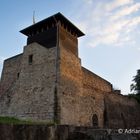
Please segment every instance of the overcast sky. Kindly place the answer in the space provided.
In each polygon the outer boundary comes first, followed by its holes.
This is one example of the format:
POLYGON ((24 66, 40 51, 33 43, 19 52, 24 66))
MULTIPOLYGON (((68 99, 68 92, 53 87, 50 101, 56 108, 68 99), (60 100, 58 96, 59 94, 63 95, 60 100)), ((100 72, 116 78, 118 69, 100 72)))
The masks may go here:
POLYGON ((58 12, 61 12, 86 34, 84 37, 79 38, 79 55, 82 60, 82 65, 109 81, 113 84, 115 88, 122 90, 122 94, 126 94, 130 92, 130 86, 133 77, 136 73, 136 69, 140 69, 140 4, 140 0, 50 0, 15 0, 11 1, 7 0, 0 0, 1 4, 0 5, 0 64, 0 73, 1 73, 3 62, 3 60, 7 58, 22 52, 23 48, 26 44, 26 37, 18 32, 22 29, 32 24, 32 18, 34 9, 35 13, 36 22, 41 20, 58 12))

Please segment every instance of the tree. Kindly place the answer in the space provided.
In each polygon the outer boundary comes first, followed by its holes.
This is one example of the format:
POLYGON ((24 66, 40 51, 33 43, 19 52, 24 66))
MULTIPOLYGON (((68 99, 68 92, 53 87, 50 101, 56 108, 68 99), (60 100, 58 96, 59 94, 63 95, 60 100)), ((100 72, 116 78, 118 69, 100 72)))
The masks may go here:
POLYGON ((135 75, 133 81, 132 79, 133 83, 130 85, 131 91, 134 91, 135 93, 140 95, 140 69, 138 70, 137 71, 136 77, 135 75))

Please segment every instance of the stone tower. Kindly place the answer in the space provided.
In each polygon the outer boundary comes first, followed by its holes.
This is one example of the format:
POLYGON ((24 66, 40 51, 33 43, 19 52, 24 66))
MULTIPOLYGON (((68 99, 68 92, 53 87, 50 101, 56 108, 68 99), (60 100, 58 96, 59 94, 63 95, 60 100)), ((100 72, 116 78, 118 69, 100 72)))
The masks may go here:
MULTIPOLYGON (((3 97, 5 102, 2 102, 1 107, 2 108, 1 113, 2 115, 15 116, 23 118, 31 118, 36 120, 40 120, 66 122, 64 113, 69 116, 71 114, 75 115, 72 109, 71 112, 67 113, 68 110, 63 105, 63 96, 66 94, 70 95, 73 94, 80 94, 81 82, 82 80, 80 59, 78 57, 78 37, 85 35, 67 19, 60 13, 58 13, 48 18, 30 26, 20 31, 22 33, 27 36, 27 46, 24 47, 23 53, 8 59, 4 63, 3 71, 1 81, 1 93, 3 97)), ((71 119, 72 122, 72 116, 71 119)))
POLYGON ((28 27, 20 31, 22 33, 27 36, 27 44, 24 48, 23 53, 7 59, 5 59, 0 84, 0 116, 12 116, 24 119, 29 119, 37 121, 55 122, 61 124, 76 125, 100 127, 119 128, 130 127, 135 128, 136 126, 140 126, 140 105, 133 99, 129 99, 128 97, 121 95, 119 91, 114 91, 111 83, 85 68, 81 66, 81 60, 78 55, 78 37, 85 35, 60 13, 58 13, 50 17, 28 27))

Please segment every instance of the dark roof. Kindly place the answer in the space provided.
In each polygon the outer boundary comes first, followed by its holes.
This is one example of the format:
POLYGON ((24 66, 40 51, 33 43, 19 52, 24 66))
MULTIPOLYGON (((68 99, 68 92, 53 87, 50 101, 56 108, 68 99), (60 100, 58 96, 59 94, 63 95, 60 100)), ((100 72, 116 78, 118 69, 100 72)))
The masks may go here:
POLYGON ((58 13, 56 14, 51 16, 45 19, 30 26, 20 31, 22 34, 23 32, 23 34, 28 36, 32 31, 37 31, 35 30, 39 29, 43 27, 47 27, 45 26, 48 25, 55 24, 57 20, 58 23, 60 21, 63 25, 67 26, 67 28, 73 32, 79 37, 84 35, 85 34, 81 31, 74 25, 65 17, 60 13, 58 13))

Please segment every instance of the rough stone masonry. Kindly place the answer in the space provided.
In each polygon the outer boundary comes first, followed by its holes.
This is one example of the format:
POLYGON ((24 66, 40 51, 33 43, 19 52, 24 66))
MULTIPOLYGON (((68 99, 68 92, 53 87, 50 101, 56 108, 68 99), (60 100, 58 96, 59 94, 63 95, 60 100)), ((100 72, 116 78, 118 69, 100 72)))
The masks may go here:
POLYGON ((51 122, 56 122, 60 124, 82 126, 92 126, 98 128, 136 128, 140 126, 140 106, 136 100, 124 96, 118 91, 113 90, 112 84, 85 68, 81 66, 81 60, 78 55, 78 37, 85 35, 81 31, 60 13, 54 15, 45 19, 22 30, 20 32, 27 36, 27 44, 24 48, 22 53, 7 59, 4 61, 2 74, 0 84, 0 116, 13 116, 22 119, 28 119, 51 122))

